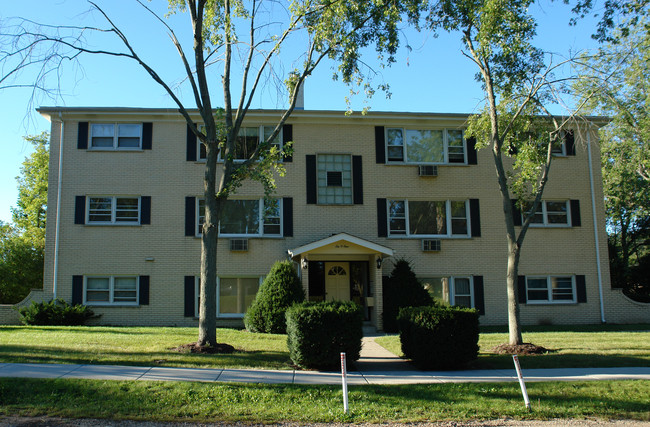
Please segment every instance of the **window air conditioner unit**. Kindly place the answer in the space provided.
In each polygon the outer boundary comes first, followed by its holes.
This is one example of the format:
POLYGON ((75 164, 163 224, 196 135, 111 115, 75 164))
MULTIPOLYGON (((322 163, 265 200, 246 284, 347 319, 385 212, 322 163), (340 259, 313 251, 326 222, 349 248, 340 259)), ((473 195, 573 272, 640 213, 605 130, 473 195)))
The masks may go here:
POLYGON ((419 165, 418 168, 418 172, 419 176, 424 177, 434 177, 438 176, 438 166, 436 165, 419 165))
POLYGON ((231 239, 230 242, 230 250, 233 251, 248 251, 248 239, 231 239))
POLYGON ((439 252, 441 249, 441 240, 439 239, 423 239, 422 242, 422 251, 425 252, 439 252))

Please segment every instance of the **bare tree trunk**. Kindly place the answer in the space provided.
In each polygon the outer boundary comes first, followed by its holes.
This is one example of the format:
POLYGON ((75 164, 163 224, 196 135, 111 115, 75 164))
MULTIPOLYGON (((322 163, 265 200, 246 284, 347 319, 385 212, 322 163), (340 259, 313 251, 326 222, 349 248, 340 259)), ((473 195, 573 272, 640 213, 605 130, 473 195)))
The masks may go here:
POLYGON ((218 148, 216 144, 206 144, 207 159, 204 180, 205 218, 202 233, 201 270, 200 303, 199 322, 199 335, 197 344, 203 346, 216 346, 217 342, 216 333, 216 299, 217 285, 216 281, 217 269, 218 219, 220 215, 221 201, 216 198, 216 177, 218 148))
POLYGON ((523 344, 521 329, 520 313, 518 301, 518 267, 520 255, 520 248, 512 236, 508 235, 508 251, 507 274, 506 280, 507 292, 508 319, 509 331, 509 345, 519 345, 523 344))

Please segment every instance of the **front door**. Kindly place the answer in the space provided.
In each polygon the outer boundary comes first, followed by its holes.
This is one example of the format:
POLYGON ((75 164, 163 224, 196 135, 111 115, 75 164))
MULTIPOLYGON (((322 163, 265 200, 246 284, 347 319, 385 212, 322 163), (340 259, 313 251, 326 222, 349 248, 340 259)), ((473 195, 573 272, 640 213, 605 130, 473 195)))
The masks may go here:
POLYGON ((331 300, 350 301, 350 271, 348 262, 325 262, 325 280, 326 300, 331 301, 331 300))

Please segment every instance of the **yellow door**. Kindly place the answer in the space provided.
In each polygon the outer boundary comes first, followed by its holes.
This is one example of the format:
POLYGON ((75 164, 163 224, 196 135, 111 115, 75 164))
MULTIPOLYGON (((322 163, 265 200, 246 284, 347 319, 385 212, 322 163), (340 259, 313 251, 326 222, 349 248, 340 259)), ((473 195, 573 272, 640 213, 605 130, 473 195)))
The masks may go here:
POLYGON ((346 301, 350 300, 350 287, 349 266, 349 262, 325 262, 325 274, 326 300, 337 300, 346 301))

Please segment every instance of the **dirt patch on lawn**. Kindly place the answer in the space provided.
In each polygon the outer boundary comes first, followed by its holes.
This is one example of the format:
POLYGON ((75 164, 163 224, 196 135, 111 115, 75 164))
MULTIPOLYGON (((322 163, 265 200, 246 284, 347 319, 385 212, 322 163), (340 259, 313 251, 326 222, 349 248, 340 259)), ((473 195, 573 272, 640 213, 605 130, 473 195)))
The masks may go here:
POLYGON ((227 354, 232 353, 236 350, 234 347, 228 344, 218 343, 214 346, 202 346, 197 343, 191 343, 187 344, 184 344, 170 350, 182 353, 212 354, 227 354))
POLYGON ((536 345, 529 343, 524 343, 520 345, 501 344, 495 347, 491 350, 493 353, 500 354, 506 354, 529 355, 538 355, 550 353, 556 350, 551 350, 541 346, 536 345))

